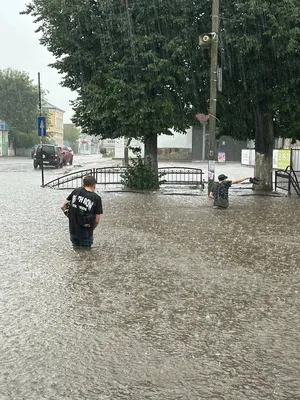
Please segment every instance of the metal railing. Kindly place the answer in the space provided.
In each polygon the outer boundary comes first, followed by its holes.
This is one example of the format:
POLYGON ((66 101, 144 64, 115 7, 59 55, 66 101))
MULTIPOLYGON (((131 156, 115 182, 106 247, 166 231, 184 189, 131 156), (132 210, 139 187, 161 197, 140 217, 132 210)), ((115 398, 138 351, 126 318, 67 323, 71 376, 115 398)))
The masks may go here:
MULTIPOLYGON (((122 174, 126 171, 126 167, 102 167, 100 168, 95 168, 77 171, 65 175, 55 179, 45 184, 46 187, 61 189, 74 189, 82 186, 82 181, 85 175, 90 175, 94 176, 98 185, 104 185, 105 187, 108 185, 123 186, 122 174)), ((171 167, 158 168, 158 172, 161 177, 161 184, 168 185, 180 185, 199 186, 204 187, 203 179, 203 173, 202 169, 197 168, 179 167, 181 168, 171 167)))
POLYGON ((126 168, 121 166, 119 167, 107 167, 95 168, 94 171, 94 176, 97 182, 97 184, 102 185, 122 185, 122 174, 125 172, 126 168))
POLYGON ((93 175, 94 177, 94 169, 86 169, 67 174, 48 182, 44 185, 46 187, 62 189, 74 189, 79 187, 82 186, 82 181, 85 175, 93 175))
POLYGON ((158 173, 162 174, 162 184, 173 185, 180 185, 199 186, 203 186, 203 173, 202 169, 197 168, 179 167, 178 168, 174 167, 162 167, 158 169, 158 173))
POLYGON ((293 191, 294 192, 299 196, 300 196, 300 187, 297 175, 298 171, 294 171, 294 169, 290 166, 289 166, 284 170, 276 170, 275 173, 275 190, 278 188, 284 190, 288 192, 288 195, 291 195, 293 191))

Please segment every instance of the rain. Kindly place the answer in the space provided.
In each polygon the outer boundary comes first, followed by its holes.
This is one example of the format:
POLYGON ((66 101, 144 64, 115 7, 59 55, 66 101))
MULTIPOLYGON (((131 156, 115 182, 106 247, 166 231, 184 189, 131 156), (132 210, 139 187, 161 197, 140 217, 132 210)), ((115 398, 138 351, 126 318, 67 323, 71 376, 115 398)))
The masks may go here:
POLYGON ((275 1, 272 7, 251 5, 220 0, 219 62, 223 70, 222 91, 216 92, 216 117, 209 108, 210 52, 199 45, 199 35, 210 32, 211 2, 190 0, 170 2, 136 0, 104 1, 33 0, 27 11, 23 0, 18 0, 15 5, 7 6, 5 56, 0 63, 0 86, 3 94, 0 109, 1 244, 0 249, 0 400, 187 400, 300 399, 300 321, 299 317, 300 271, 299 215, 300 137, 296 91, 298 83, 295 43, 300 41, 294 22, 297 13, 275 1), (75 185, 80 186, 84 171, 92 171, 98 180, 95 192, 101 196, 104 212, 94 233, 94 242, 90 250, 73 247, 70 240, 68 220, 60 207, 75 185), (165 182, 146 190, 126 187, 118 182, 102 184, 100 171, 122 171, 130 165, 139 165, 139 153, 151 177, 163 170, 165 182), (210 179, 217 181, 218 174, 227 174, 230 180, 246 178, 229 188, 229 209, 214 209, 208 194, 210 179), (37 148, 41 144, 55 148, 60 155, 52 166, 47 158, 40 168, 37 148), (270 111, 274 147, 269 149, 268 138, 257 136, 266 125, 265 110, 270 111), (286 46, 279 40, 287 37, 281 26, 278 9, 285 19, 289 15, 290 39, 286 46), (216 125, 216 153, 211 160, 211 131, 208 124, 213 118, 216 125), (255 53, 253 49, 267 44, 273 34, 267 54, 255 53), (22 40, 26 37, 31 57, 23 58, 22 40), (289 67, 280 81, 277 69, 281 63, 289 67), (256 188, 248 180, 259 173, 262 178, 256 188), (10 38, 10 27, 18 22, 21 28, 10 38), (250 72, 248 51, 258 65, 250 72), (259 86, 262 78, 271 83, 267 91, 259 86), (270 54, 277 63, 272 65, 264 64, 270 54), (238 46, 236 32, 242 32, 242 46, 238 46), (45 126, 37 124, 38 118, 45 117, 45 126), (278 37, 271 32, 278 24, 278 37), (294 87, 285 84, 292 77, 294 87), (47 128, 47 136, 38 136, 47 128), (182 33, 172 37, 177 28, 182 33), (264 92, 266 104, 259 96, 264 92), (38 72, 42 87, 38 87, 38 72), (140 153, 133 152, 140 145, 140 153))

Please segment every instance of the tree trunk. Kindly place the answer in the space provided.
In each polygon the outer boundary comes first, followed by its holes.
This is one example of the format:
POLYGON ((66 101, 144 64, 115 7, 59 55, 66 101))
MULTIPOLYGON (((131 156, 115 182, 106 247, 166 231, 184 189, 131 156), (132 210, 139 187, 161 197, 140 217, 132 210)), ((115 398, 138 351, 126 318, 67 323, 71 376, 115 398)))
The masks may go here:
POLYGON ((256 153, 255 162, 255 176, 259 177, 262 181, 260 185, 253 185, 253 189, 260 191, 272 191, 273 159, 274 136, 272 115, 268 111, 267 107, 265 102, 261 101, 256 104, 255 111, 255 149, 256 153))
POLYGON ((145 145, 145 164, 151 164, 151 167, 154 173, 158 176, 158 171, 157 150, 157 135, 146 136, 144 143, 145 145))
POLYGON ((129 146, 128 142, 128 138, 126 137, 124 137, 124 163, 125 167, 128 167, 129 165, 129 151, 128 146, 129 146))

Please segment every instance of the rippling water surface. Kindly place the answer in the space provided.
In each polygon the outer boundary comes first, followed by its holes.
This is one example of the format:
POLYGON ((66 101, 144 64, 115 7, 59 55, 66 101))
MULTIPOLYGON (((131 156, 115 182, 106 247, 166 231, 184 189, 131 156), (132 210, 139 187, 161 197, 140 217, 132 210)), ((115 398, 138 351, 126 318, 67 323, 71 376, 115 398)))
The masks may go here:
MULTIPOLYGON (((0 170, 1 177, 0 318, 0 400, 116 399, 141 400, 197 400, 300 399, 300 331, 299 312, 300 276, 299 211, 300 199, 231 195, 231 208, 225 211, 213 210, 206 196, 174 196, 109 193, 102 193, 105 215, 95 234, 95 247, 90 251, 74 251, 69 242, 67 220, 60 210, 60 204, 69 192, 40 188, 40 173, 25 163, 15 166, 13 161, 10 168, 0 170)), ((58 171, 47 171, 48 175, 55 175, 58 171)))

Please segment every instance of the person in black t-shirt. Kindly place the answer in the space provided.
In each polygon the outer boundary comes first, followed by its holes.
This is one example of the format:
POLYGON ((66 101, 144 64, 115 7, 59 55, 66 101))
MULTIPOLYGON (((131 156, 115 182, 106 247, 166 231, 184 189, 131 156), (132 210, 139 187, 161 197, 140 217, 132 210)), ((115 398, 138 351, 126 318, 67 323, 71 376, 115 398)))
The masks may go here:
POLYGON ((213 208, 220 209, 224 209, 228 208, 229 204, 228 197, 228 191, 230 187, 234 184, 237 184, 249 179, 250 182, 254 184, 259 184, 260 179, 258 178, 240 178, 232 180, 227 180, 228 178, 226 175, 222 174, 218 176, 218 182, 214 182, 212 190, 209 194, 209 197, 214 200, 213 203, 213 208))
POLYGON ((62 204, 61 208, 68 217, 69 219, 69 223, 70 239, 74 247, 81 247, 90 248, 93 243, 93 232, 99 223, 100 221, 100 217, 103 213, 102 202, 101 197, 95 193, 96 181, 93 176, 88 175, 83 178, 83 187, 73 190, 62 204))

